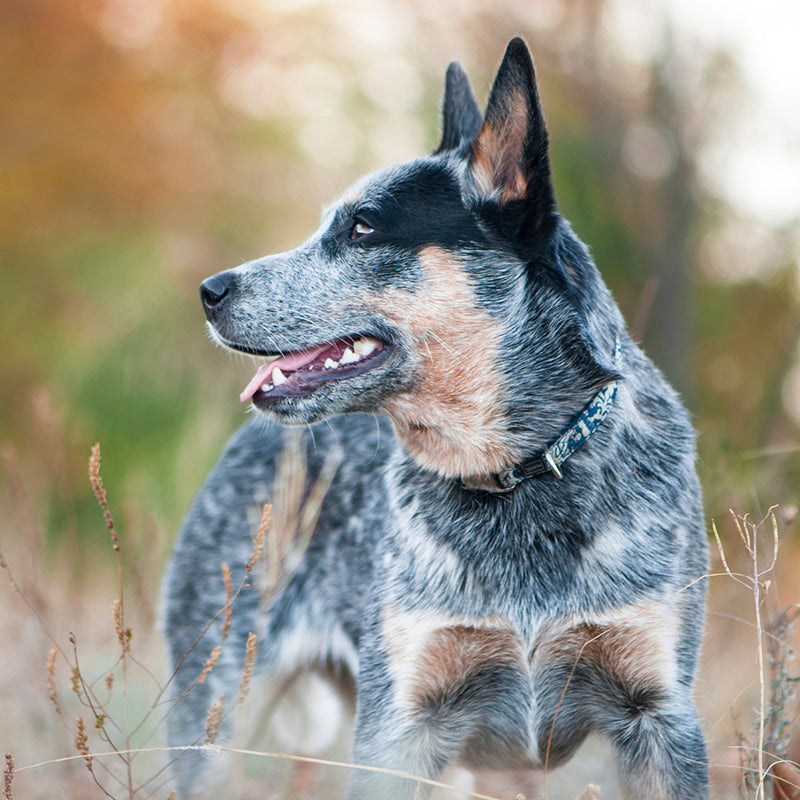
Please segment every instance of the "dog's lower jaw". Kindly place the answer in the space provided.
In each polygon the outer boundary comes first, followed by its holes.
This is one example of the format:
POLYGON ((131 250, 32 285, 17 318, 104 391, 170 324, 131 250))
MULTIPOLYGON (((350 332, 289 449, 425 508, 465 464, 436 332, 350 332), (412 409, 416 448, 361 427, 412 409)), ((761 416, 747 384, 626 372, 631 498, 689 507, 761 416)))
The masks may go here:
POLYGON ((375 360, 375 367, 353 375, 321 383, 308 393, 295 395, 281 393, 280 389, 269 392, 256 392, 251 399, 253 408, 265 417, 282 425, 304 425, 316 423, 336 415, 358 412, 378 414, 382 412, 387 397, 409 389, 402 377, 402 354, 398 348, 385 343, 375 360))

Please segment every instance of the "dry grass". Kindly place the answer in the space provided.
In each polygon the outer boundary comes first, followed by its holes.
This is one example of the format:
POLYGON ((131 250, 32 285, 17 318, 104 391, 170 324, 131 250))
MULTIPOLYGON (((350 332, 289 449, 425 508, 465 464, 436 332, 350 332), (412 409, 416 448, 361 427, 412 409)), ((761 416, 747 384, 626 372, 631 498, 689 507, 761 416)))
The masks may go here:
MULTIPOLYGON (((9 713, 0 733, 7 738, 4 778, 4 797, 46 798, 59 794, 76 798, 175 798, 166 769, 175 757, 163 744, 164 724, 171 710, 165 699, 171 677, 162 682, 157 676, 165 673, 158 640, 146 619, 126 603, 125 551, 100 475, 100 451, 95 447, 90 458, 89 479, 104 520, 115 561, 114 575, 102 575, 77 592, 55 576, 47 582, 22 554, 44 550, 44 538, 33 508, 27 501, 13 453, 4 451, 7 484, 14 506, 14 550, 23 565, 19 573, 0 555, 12 594, 11 612, 3 619, 0 636, 17 646, 0 675, 9 713), (77 620, 81 622, 81 635, 60 633, 77 620), (110 619, 97 610, 106 607, 112 595, 110 619)), ((705 716, 715 719, 708 736, 716 797, 755 800, 799 800, 797 675, 792 641, 799 612, 797 604, 781 605, 776 586, 780 564, 778 520, 773 510, 757 522, 732 513, 728 532, 715 529, 722 569, 712 575, 712 603, 732 585, 736 588, 734 607, 723 614, 727 624, 746 625, 753 632, 749 646, 741 635, 736 639, 754 659, 712 654, 717 647, 715 627, 723 615, 711 615, 709 644, 700 683, 705 716), (723 670, 743 685, 725 696, 714 695, 708 674, 723 670)), ((304 505, 303 496, 304 467, 299 448, 293 448, 281 464, 282 501, 276 511, 265 507, 241 583, 236 586, 227 565, 222 566, 227 598, 206 629, 221 621, 223 636, 195 680, 200 684, 213 671, 230 632, 234 601, 250 579, 259 583, 266 605, 298 566, 340 455, 334 453, 304 505)), ((240 756, 246 766, 231 797, 257 797, 269 785, 271 798, 315 797, 324 800, 341 795, 352 765, 347 761, 286 754, 273 750, 220 746, 218 739, 221 721, 250 695, 256 652, 256 637, 250 634, 236 698, 220 697, 208 712, 205 740, 195 745, 210 753, 224 751, 240 756)), ((459 796, 495 800, 499 797, 614 798, 616 787, 607 752, 590 745, 569 766, 548 774, 546 783, 532 773, 480 774, 471 788, 459 796), (600 778, 603 791, 589 783, 590 772, 600 778)), ((136 575, 150 577, 149 589, 155 595, 158 571, 141 564, 136 575)), ((444 782, 424 781, 443 793, 453 788, 444 782)))
MULTIPOLYGON (((78 754, 25 765, 15 770, 9 755, 6 772, 6 794, 10 797, 15 776, 34 769, 43 772, 47 765, 67 766, 67 771, 60 772, 60 783, 83 786, 77 793, 82 796, 86 789, 84 782, 75 779, 72 761, 81 759, 98 794, 109 798, 166 797, 167 772, 171 762, 163 763, 163 757, 143 758, 166 749, 149 743, 159 740, 171 708, 165 699, 172 675, 162 684, 135 650, 133 628, 128 623, 126 612, 122 547, 100 474, 100 449, 96 444, 89 459, 89 479, 104 519, 116 561, 116 596, 111 605, 111 625, 116 653, 103 653, 112 660, 101 668, 96 665, 97 654, 91 654, 92 668, 83 666, 83 651, 74 632, 68 634, 69 649, 61 645, 59 637, 53 634, 47 617, 58 616, 39 594, 33 602, 22 584, 32 585, 31 576, 20 582, 0 551, 0 562, 17 597, 38 623, 39 631, 51 643, 44 671, 47 700, 67 731, 78 754), (65 698, 58 684, 62 682, 69 675, 70 692, 65 698), (145 703, 142 694, 149 689, 151 696, 145 703)), ((226 590, 225 604, 209 622, 201 637, 222 617, 222 640, 195 680, 201 684, 212 669, 230 631, 234 601, 251 578, 263 550, 270 509, 266 509, 240 584, 235 589, 227 565, 222 566, 226 590)), ((210 710, 206 730, 206 742, 215 743, 225 712, 225 700, 221 698, 210 710)), ((255 660, 255 639, 251 636, 248 641, 239 696, 246 696, 255 660)), ((22 508, 20 518, 32 518, 30 508, 22 508)))
POLYGON ((746 616, 728 615, 731 620, 748 625, 752 632, 750 647, 755 675, 749 677, 750 685, 741 693, 754 703, 751 713, 750 733, 744 733, 744 715, 736 701, 727 708, 735 727, 735 742, 727 745, 738 752, 739 795, 750 800, 800 798, 800 772, 792 757, 798 744, 798 707, 795 686, 800 678, 790 669, 797 655, 793 643, 798 606, 782 607, 777 594, 777 569, 779 562, 780 539, 776 514, 773 507, 757 522, 731 511, 731 526, 735 535, 727 540, 741 545, 735 559, 742 566, 735 566, 729 554, 732 545, 725 546, 716 525, 712 525, 723 571, 718 577, 726 577, 740 587, 740 596, 750 598, 750 613, 746 616))

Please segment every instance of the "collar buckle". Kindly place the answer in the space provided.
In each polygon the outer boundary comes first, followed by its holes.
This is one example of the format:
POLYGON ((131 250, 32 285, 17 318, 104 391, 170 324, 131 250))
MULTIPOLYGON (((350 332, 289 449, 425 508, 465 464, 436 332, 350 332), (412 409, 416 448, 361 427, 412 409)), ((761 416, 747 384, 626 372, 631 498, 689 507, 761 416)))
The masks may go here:
POLYGON ((458 480, 463 488, 494 493, 508 493, 523 481, 550 473, 557 479, 563 479, 561 465, 578 450, 607 417, 615 401, 619 379, 609 383, 590 400, 573 422, 562 434, 543 451, 534 457, 488 476, 474 476, 458 480))
POLYGON ((550 449, 547 449, 544 453, 544 459, 545 463, 549 469, 558 479, 562 479, 563 475, 550 449))

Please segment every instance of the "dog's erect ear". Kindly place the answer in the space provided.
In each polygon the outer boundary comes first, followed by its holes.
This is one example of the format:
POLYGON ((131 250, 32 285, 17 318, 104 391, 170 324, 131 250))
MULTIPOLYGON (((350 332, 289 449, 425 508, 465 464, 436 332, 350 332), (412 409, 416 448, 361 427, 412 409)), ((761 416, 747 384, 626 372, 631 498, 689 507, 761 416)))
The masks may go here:
POLYGON ((516 37, 509 44, 491 90, 482 127, 473 142, 470 165, 480 194, 486 198, 505 204, 515 200, 525 201, 527 222, 536 225, 550 212, 555 209, 548 154, 548 138, 539 98, 533 64, 529 50, 522 39, 516 37))
POLYGON ((483 117, 478 106, 467 76, 460 64, 452 62, 447 69, 442 114, 442 138, 434 154, 457 149, 473 141, 482 127, 483 117))

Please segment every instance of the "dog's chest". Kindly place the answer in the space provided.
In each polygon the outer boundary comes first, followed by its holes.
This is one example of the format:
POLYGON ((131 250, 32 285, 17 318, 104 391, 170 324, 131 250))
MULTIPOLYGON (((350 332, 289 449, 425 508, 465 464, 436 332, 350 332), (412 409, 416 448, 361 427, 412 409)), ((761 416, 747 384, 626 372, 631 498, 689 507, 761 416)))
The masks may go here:
POLYGON ((383 598, 401 597, 411 605, 472 617, 503 616, 530 642, 541 619, 594 613, 636 603, 642 596, 655 596, 669 576, 672 553, 665 543, 656 575, 642 563, 644 549, 637 533, 599 510, 585 520, 566 503, 544 503, 545 513, 530 513, 502 499, 472 509, 467 502, 459 505, 422 493, 401 493, 390 498, 386 539, 381 544, 381 559, 377 574, 383 598))
MULTIPOLYGON (((611 538, 596 543, 563 545, 557 538, 542 536, 537 542, 530 532, 514 528, 514 520, 492 527, 485 518, 476 521, 464 515, 436 524, 416 501, 395 508, 394 531, 381 563, 380 636, 396 703, 412 713, 432 718, 454 711, 471 717, 481 730, 481 751, 463 754, 464 760, 495 767, 541 764, 543 731, 549 735, 555 712, 570 720, 599 705, 596 686, 630 687, 633 704, 641 694, 667 692, 677 681, 676 654, 679 634, 677 601, 653 602, 652 584, 644 594, 608 578, 626 555, 608 541, 624 541, 611 529, 611 538), (504 742, 496 751, 485 742, 504 742)), ((554 752, 566 752, 568 745, 550 740, 554 752)))
MULTIPOLYGON (((563 741, 552 721, 559 715, 574 720, 612 700, 594 687, 616 686, 623 702, 638 703, 670 691, 677 684, 676 651, 678 632, 673 608, 663 605, 624 608, 596 618, 574 616, 539 620, 534 631, 523 632, 501 615, 467 616, 389 606, 381 610, 381 637, 395 702, 407 713, 434 721, 455 713, 475 726, 480 747, 473 750, 468 746, 460 758, 469 764, 495 768, 541 766, 545 751, 554 758, 570 749, 574 728, 563 741)), ((588 718, 580 723, 587 731, 593 724, 588 718)))

